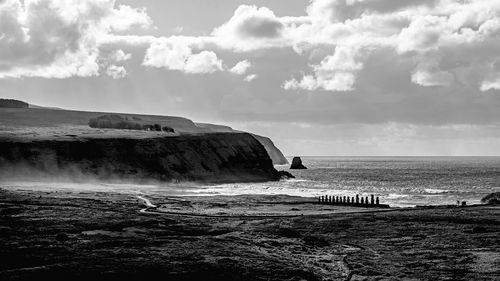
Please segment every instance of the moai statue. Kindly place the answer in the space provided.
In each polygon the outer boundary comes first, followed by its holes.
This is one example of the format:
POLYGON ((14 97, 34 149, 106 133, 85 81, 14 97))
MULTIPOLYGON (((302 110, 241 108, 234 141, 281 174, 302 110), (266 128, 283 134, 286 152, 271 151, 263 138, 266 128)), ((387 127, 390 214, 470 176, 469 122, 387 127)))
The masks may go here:
POLYGON ((365 204, 368 205, 369 204, 369 200, 367 195, 365 198, 365 204))
POLYGON ((379 197, 377 195, 376 200, 376 205, 380 205, 379 197))
POLYGON ((365 198, 361 197, 361 204, 364 205, 364 199, 365 198))
POLYGON ((355 197, 352 197, 351 199, 351 203, 354 204, 355 202, 355 197))
POLYGON ((329 203, 332 203, 332 196, 329 196, 329 203))
POLYGON ((350 202, 350 198, 351 197, 347 196, 347 204, 351 203, 350 202))
POLYGON ((358 204, 359 204, 359 195, 356 195, 355 203, 358 204))
POLYGON ((321 196, 318 197, 318 202, 321 202, 321 196))
POLYGON ((375 203, 375 197, 372 193, 371 198, 371 204, 374 205, 375 203))
POLYGON ((343 195, 343 202, 341 202, 345 204, 347 201, 345 200, 347 200, 345 195, 344 197, 343 195))

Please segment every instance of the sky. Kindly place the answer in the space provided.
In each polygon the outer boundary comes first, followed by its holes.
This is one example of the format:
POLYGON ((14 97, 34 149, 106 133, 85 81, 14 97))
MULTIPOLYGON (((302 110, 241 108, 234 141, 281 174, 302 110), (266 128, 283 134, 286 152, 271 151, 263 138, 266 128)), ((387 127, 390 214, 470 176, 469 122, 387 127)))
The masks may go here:
POLYGON ((417 156, 500 155, 500 6, 497 0, 214 0, 23 0, 0 0, 0 97, 19 99, 33 104, 81 110, 184 116, 195 121, 222 124, 270 137, 285 155, 372 156, 417 156))

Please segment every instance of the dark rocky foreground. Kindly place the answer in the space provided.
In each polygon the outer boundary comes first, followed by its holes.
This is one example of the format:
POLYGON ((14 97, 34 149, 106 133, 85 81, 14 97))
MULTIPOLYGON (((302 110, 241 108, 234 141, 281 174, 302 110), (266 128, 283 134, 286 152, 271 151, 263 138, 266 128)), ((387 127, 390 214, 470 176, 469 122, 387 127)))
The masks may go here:
POLYGON ((23 178, 32 176, 81 178, 94 177, 101 179, 126 179, 135 181, 148 180, 169 181, 167 180, 218 182, 250 182, 279 180, 280 174, 274 169, 273 164, 262 144, 249 134, 243 133, 213 133, 207 134, 141 138, 128 138, 102 137, 86 138, 78 137, 66 139, 60 137, 49 140, 27 140, 0 138, 0 176, 6 177, 23 178))
MULTIPOLYGON (((245 218, 241 217, 223 218, 141 213, 142 205, 134 194, 83 192, 60 192, 9 191, 0 189, 0 280, 241 280, 500 280, 500 211, 498 207, 476 206, 464 208, 444 208, 400 210, 377 212, 272 218, 245 218)), ((185 208, 206 198, 184 198, 185 208)), ((210 198, 210 204, 224 205, 227 198, 210 198)), ((239 200, 251 207, 253 200, 242 196, 239 200)), ((148 196, 156 204, 161 204, 162 196, 148 196)), ((275 200, 283 198, 266 198, 266 201, 275 200)))

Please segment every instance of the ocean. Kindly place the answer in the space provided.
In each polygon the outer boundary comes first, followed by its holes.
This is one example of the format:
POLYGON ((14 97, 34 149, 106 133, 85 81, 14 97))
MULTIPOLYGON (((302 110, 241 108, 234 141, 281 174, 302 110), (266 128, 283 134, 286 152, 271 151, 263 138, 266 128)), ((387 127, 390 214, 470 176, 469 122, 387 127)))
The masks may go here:
POLYGON ((275 182, 254 183, 212 184, 202 185, 195 183, 158 183, 150 185, 127 183, 79 182, 42 181, 38 182, 0 181, 0 187, 17 190, 36 190, 40 191, 69 190, 95 192, 114 192, 134 194, 154 194, 168 196, 265 195, 286 195, 316 198, 323 195, 340 196, 368 196, 372 194, 380 197, 380 202, 395 207, 410 207, 420 205, 432 205, 455 204, 459 201, 466 201, 468 205, 480 203, 481 198, 493 192, 500 192, 500 157, 302 157, 303 164, 309 169, 305 170, 288 170, 289 165, 275 166, 279 170, 287 170, 297 178, 275 182))
MULTIPOLYGON (((315 197, 325 195, 355 196, 357 194, 366 196, 373 194, 380 197, 381 202, 396 207, 407 207, 421 205, 457 204, 457 201, 465 201, 469 204, 478 204, 481 198, 490 193, 500 191, 500 157, 302 157, 303 164, 309 169, 305 170, 288 170, 297 178, 278 182, 262 183, 248 183, 213 185, 200 187, 193 189, 192 193, 200 195, 220 195, 265 194, 269 195, 286 194, 296 196, 315 197)), ((275 166, 280 170, 287 170, 287 166, 275 166)))

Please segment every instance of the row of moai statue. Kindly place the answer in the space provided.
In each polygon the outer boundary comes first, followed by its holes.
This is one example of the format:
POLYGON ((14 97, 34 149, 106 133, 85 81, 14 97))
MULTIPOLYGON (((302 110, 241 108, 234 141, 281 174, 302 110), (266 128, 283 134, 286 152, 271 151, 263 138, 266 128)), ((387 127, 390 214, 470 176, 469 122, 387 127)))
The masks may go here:
POLYGON ((319 203, 332 204, 353 205, 380 205, 379 196, 375 197, 374 195, 371 195, 370 198, 368 196, 364 197, 357 195, 355 197, 343 196, 321 196, 317 199, 319 203))

